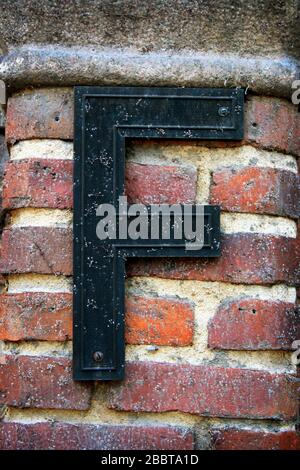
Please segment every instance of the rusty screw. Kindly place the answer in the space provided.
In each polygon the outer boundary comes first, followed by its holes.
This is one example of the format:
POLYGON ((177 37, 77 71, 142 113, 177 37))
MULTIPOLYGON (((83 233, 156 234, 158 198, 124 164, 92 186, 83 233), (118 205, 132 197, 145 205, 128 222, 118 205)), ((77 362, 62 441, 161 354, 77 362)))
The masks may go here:
POLYGON ((93 358, 95 362, 101 362, 103 360, 104 356, 104 354, 102 352, 98 351, 97 351, 93 353, 93 358))

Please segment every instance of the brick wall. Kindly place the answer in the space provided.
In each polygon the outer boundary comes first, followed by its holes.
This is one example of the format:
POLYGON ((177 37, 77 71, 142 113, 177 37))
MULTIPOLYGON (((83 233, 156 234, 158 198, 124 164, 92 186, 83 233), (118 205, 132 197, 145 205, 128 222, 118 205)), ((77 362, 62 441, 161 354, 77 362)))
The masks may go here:
POLYGON ((274 98, 252 97, 247 99, 245 140, 240 143, 220 142, 174 143, 134 142, 129 145, 126 173, 126 190, 130 201, 175 203, 179 202, 215 203, 222 207, 221 223, 223 253, 219 259, 161 260, 157 258, 128 262, 126 288, 126 380, 118 383, 74 383, 71 378, 72 266, 71 253, 72 231, 72 146, 73 130, 72 89, 61 88, 24 91, 12 96, 8 103, 6 136, 10 149, 10 161, 6 164, 3 191, 3 206, 7 214, 2 237, 0 267, 5 283, 0 299, 0 402, 1 406, 0 447, 4 449, 30 448, 109 449, 293 449, 300 448, 300 438, 294 430, 297 407, 297 385, 290 352, 292 341, 300 338, 296 291, 299 280, 299 244, 297 240, 297 218, 299 214, 299 185, 297 159, 300 155, 300 120, 296 108, 286 101, 274 98))

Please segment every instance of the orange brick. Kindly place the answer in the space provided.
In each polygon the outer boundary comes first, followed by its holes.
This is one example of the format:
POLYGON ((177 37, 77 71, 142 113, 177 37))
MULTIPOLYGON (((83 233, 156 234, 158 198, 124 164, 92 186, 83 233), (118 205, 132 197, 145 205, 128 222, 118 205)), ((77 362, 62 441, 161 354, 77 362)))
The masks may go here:
POLYGON ((191 304, 186 301, 173 299, 157 298, 153 298, 138 296, 134 296, 126 299, 126 329, 125 331, 127 344, 149 344, 179 346, 186 346, 192 344, 193 339, 194 313, 191 304))

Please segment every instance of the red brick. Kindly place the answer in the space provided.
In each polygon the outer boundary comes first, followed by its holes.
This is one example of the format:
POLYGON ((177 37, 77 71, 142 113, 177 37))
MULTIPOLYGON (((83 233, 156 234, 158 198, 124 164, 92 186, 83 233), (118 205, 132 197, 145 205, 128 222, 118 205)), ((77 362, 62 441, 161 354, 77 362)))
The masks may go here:
POLYGON ((222 281, 235 283, 256 284, 271 284, 277 282, 285 282, 292 285, 299 284, 299 249, 300 249, 298 240, 282 237, 269 236, 264 234, 233 234, 231 235, 223 235, 221 245, 222 252, 220 258, 200 259, 182 259, 174 258, 165 259, 129 260, 127 270, 128 275, 156 276, 165 278, 198 280, 203 281, 222 281))
POLYGON ((126 299, 126 327, 125 332, 126 342, 130 344, 150 344, 176 346, 186 346, 192 344, 193 340, 193 324, 194 314, 193 309, 190 303, 182 300, 133 296, 126 299))
POLYGON ((170 204, 183 203, 194 203, 196 196, 197 173, 196 168, 173 166, 147 165, 132 163, 127 163, 125 177, 126 192, 129 203, 158 204, 166 203, 170 204))
POLYGON ((3 199, 3 207, 9 209, 23 207, 41 207, 58 208, 63 209, 72 207, 73 187, 73 179, 72 175, 73 165, 72 161, 62 160, 33 160, 28 160, 12 161, 7 164, 4 178, 3 199))
POLYGON ((288 216, 298 218, 300 211, 300 189, 298 176, 288 171, 279 171, 274 169, 249 167, 241 169, 225 169, 213 173, 211 191, 211 203, 220 205, 223 210, 238 212, 262 213, 288 216))
POLYGON ((192 450, 194 447, 194 440, 192 432, 184 428, 178 428, 166 426, 140 426, 71 424, 58 422, 50 423, 41 422, 32 424, 27 424, 12 422, 4 422, 0 428, 0 449, 5 450, 192 450))
MULTIPOLYGON (((64 341, 72 338, 72 294, 64 293, 56 293, 29 292, 16 294, 0 294, 0 340, 16 341, 25 340, 35 340, 64 341)), ((126 341, 130 344, 150 344, 184 346, 191 344, 193 339, 193 308, 188 302, 171 299, 134 296, 126 300, 126 341)))
POLYGON ((42 89, 28 90, 14 95, 8 100, 7 111, 6 137, 8 142, 13 143, 20 140, 39 138, 68 139, 73 139, 73 93, 72 89, 66 88, 46 88, 42 89))
POLYGON ((238 428, 226 428, 224 429, 215 430, 212 432, 213 448, 217 450, 300 450, 300 435, 293 431, 279 431, 275 432, 269 431, 240 429, 238 428))
MULTIPOLYGON (((285 282, 292 285, 299 284, 299 243, 295 239, 257 234, 235 234, 223 236, 221 257, 216 259, 153 259, 130 261, 127 270, 129 275, 149 275, 177 279, 188 279, 253 284, 271 284, 275 282, 285 282)), ((72 274, 72 234, 70 229, 64 228, 34 227, 13 227, 3 231, 0 264, 0 273, 24 273, 28 272, 62 274, 68 275, 72 274)))
POLYGON ((140 412, 158 412, 177 411, 206 416, 218 416, 222 417, 291 419, 296 416, 297 404, 296 386, 289 376, 264 371, 203 365, 195 366, 187 364, 176 364, 149 362, 139 362, 126 364, 126 378, 124 382, 110 386, 108 397, 108 407, 118 410, 140 412))
POLYGON ((90 385, 72 381, 71 364, 68 358, 58 357, 47 357, 6 355, 0 357, 0 404, 17 407, 70 409, 79 410, 84 410, 88 409, 90 405, 91 391, 90 385))
POLYGON ((2 236, 2 240, 0 266, 0 273, 24 273, 28 272, 41 273, 63 274, 68 275, 72 274, 72 233, 70 229, 64 228, 34 227, 19 227, 4 230, 2 236))
POLYGON ((299 315, 296 306, 291 303, 277 302, 253 299, 238 299, 233 301, 227 302, 221 305, 215 315, 211 320, 208 327, 208 344, 210 348, 241 350, 291 349, 292 342, 300 337, 300 332, 299 315))
POLYGON ((27 293, 11 294, 0 294, 0 340, 15 341, 36 339, 37 340, 64 341, 72 338, 72 294, 64 293, 56 293, 28 292, 27 293))
MULTIPOLYGON (((73 90, 69 88, 45 88, 41 89, 29 90, 16 94, 8 99, 6 136, 8 141, 12 143, 18 140, 37 138, 73 139, 73 90)), ((203 145, 227 147, 238 146, 244 143, 250 143, 264 148, 276 150, 293 154, 300 156, 300 117, 296 107, 287 101, 275 98, 265 97, 252 97, 246 101, 245 124, 245 141, 236 143, 232 142, 203 142, 203 145)))
POLYGON ((300 115, 296 106, 287 101, 275 98, 263 98, 253 97, 248 100, 246 105, 245 122, 245 141, 262 147, 268 149, 272 149, 300 156, 300 115))

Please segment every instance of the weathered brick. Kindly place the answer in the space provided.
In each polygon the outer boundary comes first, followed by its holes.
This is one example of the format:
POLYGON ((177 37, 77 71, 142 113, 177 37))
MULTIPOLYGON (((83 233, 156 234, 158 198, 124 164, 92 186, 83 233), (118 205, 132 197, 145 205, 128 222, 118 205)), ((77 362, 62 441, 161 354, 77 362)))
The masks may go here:
MULTIPOLYGON (((129 275, 150 275, 176 279, 188 279, 253 284, 271 284, 275 282, 285 282, 292 285, 299 284, 299 244, 297 240, 283 237, 268 236, 261 234, 235 234, 222 236, 222 254, 220 258, 214 259, 153 259, 129 261, 127 270, 129 275)), ((34 227, 13 227, 3 230, 0 265, 0 273, 24 273, 28 272, 62 274, 68 275, 72 274, 72 234, 70 229, 64 228, 34 227)))
MULTIPOLYGON (((23 340, 35 340, 64 341, 72 338, 72 294, 64 293, 31 292, 12 294, 0 294, 0 340, 16 341, 23 340)), ((190 345, 193 339, 193 309, 190 303, 186 301, 161 298, 153 298, 138 296, 133 296, 126 299, 126 342, 130 344, 151 344, 181 346, 190 345)))
POLYGON ((61 357, 47 357, 6 355, 0 357, 0 404, 17 407, 48 408, 84 410, 88 409, 90 405, 91 391, 90 384, 86 383, 80 383, 72 381, 71 364, 69 359, 61 357))
POLYGON ((66 88, 46 88, 42 89, 27 90, 14 95, 8 100, 7 111, 7 116, 6 137, 8 142, 13 143, 20 140, 39 138, 68 139, 72 139, 73 135, 73 93, 72 89, 66 88))
POLYGON ((128 262, 127 272, 130 276, 134 275, 155 276, 174 279, 187 279, 205 281, 222 281, 235 283, 256 284, 271 284, 277 282, 285 282, 292 285, 299 284, 299 244, 298 240, 282 237, 269 236, 264 234, 240 234, 223 235, 221 243, 222 252, 220 258, 202 259, 180 259, 176 258, 162 259, 132 260, 128 262))
POLYGON ((125 182, 127 195, 129 203, 158 204, 194 203, 196 196, 197 173, 196 168, 189 167, 150 165, 145 165, 131 162, 126 165, 125 182))
POLYGON ((232 168, 214 172, 212 177, 211 196, 211 203, 220 205, 223 210, 238 212, 262 213, 289 216, 296 218, 300 215, 300 189, 298 176, 291 172, 267 168, 247 167, 249 168, 238 169, 232 168))
POLYGON ((195 366, 187 364, 178 364, 147 362, 126 364, 126 378, 124 382, 111 386, 108 396, 108 407, 118 410, 141 412, 155 412, 178 411, 199 415, 212 416, 245 418, 258 418, 291 419, 296 416, 297 404, 296 386, 289 376, 258 370, 251 370, 239 368, 231 368, 203 365, 195 366))
POLYGON ((193 309, 190 303, 182 300, 159 298, 154 298, 139 296, 132 296, 126 299, 126 327, 125 332, 126 342, 130 344, 150 344, 176 346, 186 346, 192 344, 193 338, 193 322, 194 314, 193 309))
POLYGON ((257 430, 253 430, 234 428, 226 428, 212 431, 213 448, 217 450, 300 450, 300 435, 293 431, 279 431, 277 432, 257 430))
POLYGON ((73 162, 66 160, 21 160, 19 161, 11 161, 7 164, 4 178, 3 199, 3 207, 10 209, 24 207, 35 207, 58 208, 63 209, 72 207, 73 187, 73 162))
POLYGON ((262 147, 268 149, 272 149, 300 156, 300 115, 296 106, 289 102, 282 99, 262 97, 264 98, 253 97, 247 100, 245 118, 245 141, 262 147))
POLYGON ((3 230, 1 250, 0 267, 0 273, 24 273, 28 272, 41 273, 63 274, 68 275, 72 274, 72 233, 70 229, 64 228, 34 227, 17 227, 3 230))
POLYGON ((72 338, 72 294, 66 293, 25 292, 27 293, 5 294, 0 294, 0 340, 14 341, 25 340, 37 340, 64 341, 72 338))
POLYGON ((221 305, 215 315, 211 320, 208 327, 208 344, 210 348, 241 350, 289 349, 290 351, 292 342, 300 337, 299 313, 295 305, 290 303, 279 302, 253 299, 238 299, 233 301, 227 302, 221 305))
MULTIPOLYGON (((18 140, 37 138, 50 138, 73 139, 73 91, 69 88, 45 88, 43 89, 28 90, 14 95, 8 100, 6 136, 8 141, 12 143, 18 140)), ((264 148, 278 150, 300 156, 300 118, 296 107, 287 101, 275 98, 265 97, 252 97, 246 101, 245 126, 245 141, 236 143, 226 142, 203 142, 203 145, 222 147, 236 146, 245 143, 250 143, 264 148)))
POLYGON ((165 426, 156 426, 96 425, 63 423, 59 422, 47 423, 43 422, 26 424, 13 422, 4 422, 0 427, 0 449, 5 450, 192 450, 194 447, 194 440, 192 432, 184 428, 165 426))

